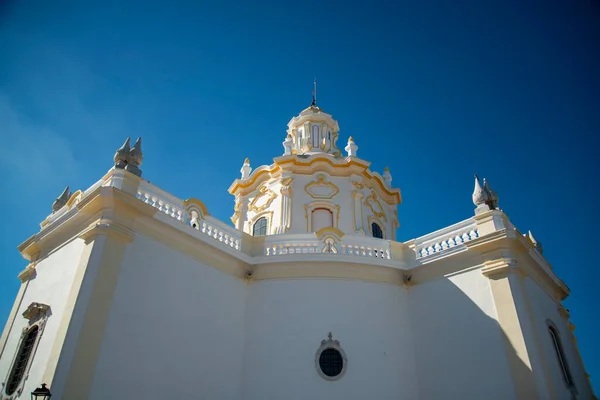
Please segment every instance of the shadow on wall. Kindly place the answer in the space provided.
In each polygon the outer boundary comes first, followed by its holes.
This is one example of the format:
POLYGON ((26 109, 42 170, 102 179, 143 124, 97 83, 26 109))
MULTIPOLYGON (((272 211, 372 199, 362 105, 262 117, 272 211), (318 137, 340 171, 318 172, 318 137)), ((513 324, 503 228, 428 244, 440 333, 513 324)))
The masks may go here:
MULTIPOLYGON (((414 341, 420 400, 439 399, 493 399, 504 400, 517 398, 516 386, 535 388, 534 375, 532 371, 518 356, 515 349, 497 321, 492 316, 496 315, 488 279, 482 276, 480 271, 476 270, 449 278, 444 278, 420 284, 409 288, 409 298, 414 341)), ((528 398, 543 398, 540 393, 528 391, 528 398)))

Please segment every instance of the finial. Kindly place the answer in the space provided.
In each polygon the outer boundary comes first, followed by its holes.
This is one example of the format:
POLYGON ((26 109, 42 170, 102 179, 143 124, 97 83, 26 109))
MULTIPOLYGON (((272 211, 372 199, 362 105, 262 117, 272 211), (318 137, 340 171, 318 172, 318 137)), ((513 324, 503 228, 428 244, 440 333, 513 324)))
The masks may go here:
POLYGON ((114 157, 115 167, 121 169, 125 168, 127 164, 127 159, 130 149, 130 139, 128 136, 125 142, 115 153, 114 157))
POLYGON ((530 230, 529 230, 527 234, 528 237, 536 250, 541 254, 543 254, 543 248, 541 243, 537 241, 530 230))
POLYGON ((316 106, 316 101, 317 85, 316 76, 314 79, 314 85, 312 95, 312 102, 311 106, 316 106))
POLYGON ((142 164, 143 158, 143 154, 141 144, 141 136, 136 141, 134 145, 129 151, 127 158, 127 164, 125 168, 128 171, 136 175, 141 177, 142 171, 138 168, 142 164))
POLYGON ((249 177, 252 169, 250 166, 250 162, 249 158, 246 158, 240 171, 241 173, 241 179, 243 180, 249 177))
POLYGON ((492 190, 487 180, 484 178, 483 182, 484 184, 484 189, 488 195, 489 197, 487 204, 490 208, 491 209, 497 209, 498 207, 498 196, 495 191, 492 190))
POLYGON ((389 167, 385 167, 383 174, 383 177, 386 184, 387 185, 391 188, 392 176, 390 172, 389 167))
POLYGON ((284 148, 284 156, 290 155, 292 154, 293 140, 291 134, 288 133, 288 134, 282 144, 284 148))
POLYGON ((485 191, 481 185, 480 181, 477 174, 475 174, 475 185, 474 190, 472 196, 472 200, 475 205, 479 207, 480 206, 486 204, 489 200, 489 196, 486 191, 485 191))
POLYGON ((354 157, 356 156, 356 152, 358 148, 358 147, 355 143, 352 137, 349 137, 347 146, 344 148, 347 153, 348 157, 354 157))
POLYGON ((69 190, 69 186, 67 186, 58 198, 54 201, 52 205, 52 209, 53 213, 56 212, 66 205, 67 202, 71 196, 71 194, 69 190))
POLYGON ((332 336, 333 337, 331 332, 328 333, 328 337, 331 341, 332 340, 332 336))

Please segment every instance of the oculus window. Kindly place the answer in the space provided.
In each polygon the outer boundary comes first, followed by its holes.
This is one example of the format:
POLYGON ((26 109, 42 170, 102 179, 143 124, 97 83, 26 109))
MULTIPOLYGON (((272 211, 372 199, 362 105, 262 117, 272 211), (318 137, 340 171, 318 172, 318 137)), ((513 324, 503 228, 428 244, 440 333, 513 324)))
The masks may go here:
POLYGON ((323 379, 330 381, 334 381, 342 378, 347 368, 347 357, 338 340, 334 340, 330 331, 327 339, 321 341, 321 345, 317 351, 315 361, 317 372, 323 379))

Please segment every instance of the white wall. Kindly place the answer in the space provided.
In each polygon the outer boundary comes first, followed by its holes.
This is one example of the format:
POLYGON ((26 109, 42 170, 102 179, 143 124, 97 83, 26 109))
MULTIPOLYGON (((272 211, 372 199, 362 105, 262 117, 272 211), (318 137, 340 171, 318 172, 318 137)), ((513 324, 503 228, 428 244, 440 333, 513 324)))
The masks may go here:
POLYGON ((243 392, 245 400, 368 399, 417 399, 413 352, 407 306, 407 294, 404 288, 393 285, 344 280, 321 280, 299 279, 288 280, 258 281, 249 286, 246 319, 246 337, 243 392), (348 365, 345 374, 340 380, 332 382, 325 380, 318 375, 315 364, 315 356, 321 342, 331 330, 334 339, 339 340, 348 358, 348 365))
POLYGON ((206 266, 170 248, 139 235, 127 246, 90 393, 90 399, 173 399, 200 398, 211 399, 241 399, 240 386, 242 369, 245 295, 247 287, 242 281, 206 266))
POLYGON ((525 287, 532 309, 532 318, 541 350, 543 353, 541 363, 545 360, 550 378, 548 384, 552 386, 558 399, 570 399, 570 393, 566 387, 548 329, 547 320, 551 320, 558 329, 564 352, 578 393, 577 398, 582 399, 587 399, 591 398, 590 388, 581 363, 578 358, 570 330, 558 310, 558 304, 531 279, 525 278, 525 287))
POLYGON ((420 400, 447 399, 494 399, 503 400, 516 398, 507 359, 503 334, 496 320, 496 313, 488 277, 484 277, 478 269, 414 286, 409 288, 411 324, 414 341, 420 396, 420 400))
POLYGON ((51 307, 51 315, 48 319, 43 332, 39 340, 39 344, 33 357, 30 371, 24 387, 24 396, 29 399, 29 393, 41 384, 57 332, 71 287, 76 269, 79 263, 84 244, 83 240, 77 239, 59 249, 37 264, 36 269, 37 274, 29 283, 18 311, 15 322, 8 337, 7 343, 0 361, 0 378, 3 382, 7 382, 10 367, 17 350, 22 329, 28 326, 28 321, 21 315, 32 302, 44 303, 51 307))

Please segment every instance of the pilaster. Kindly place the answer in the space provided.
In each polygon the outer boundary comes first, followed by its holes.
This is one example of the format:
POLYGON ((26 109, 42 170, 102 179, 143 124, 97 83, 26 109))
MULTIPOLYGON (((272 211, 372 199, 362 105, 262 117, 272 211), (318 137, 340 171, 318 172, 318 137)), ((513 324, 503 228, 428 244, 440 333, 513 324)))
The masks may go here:
MULTIPOLYGON (((502 258, 486 261, 481 271, 484 275, 490 279, 490 285, 498 316, 498 321, 505 340, 507 358, 515 387, 517 398, 522 400, 548 397, 540 394, 534 376, 531 347, 528 343, 532 343, 531 338, 533 327, 525 306, 526 299, 522 284, 524 274, 523 270, 519 268, 517 260, 510 258, 502 258)), ((493 222, 494 218, 489 218, 487 223, 493 222)), ((545 388, 541 388, 544 393, 545 388)))

